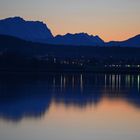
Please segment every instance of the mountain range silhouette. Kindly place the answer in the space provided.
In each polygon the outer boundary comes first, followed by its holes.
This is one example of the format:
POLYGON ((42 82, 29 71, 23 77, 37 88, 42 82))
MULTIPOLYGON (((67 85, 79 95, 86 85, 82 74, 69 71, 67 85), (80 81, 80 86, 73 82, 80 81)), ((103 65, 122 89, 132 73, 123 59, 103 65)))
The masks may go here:
POLYGON ((0 20, 0 34, 3 35, 7 35, 12 36, 28 41, 36 42, 53 44, 62 45, 69 45, 88 46, 111 46, 130 47, 140 47, 140 35, 138 35, 127 40, 123 41, 115 41, 105 42, 98 36, 89 35, 89 34, 83 32, 81 33, 72 34, 68 33, 64 35, 60 35, 54 36, 53 35, 47 25, 42 22, 38 21, 27 21, 20 17, 12 17, 8 18, 0 20))

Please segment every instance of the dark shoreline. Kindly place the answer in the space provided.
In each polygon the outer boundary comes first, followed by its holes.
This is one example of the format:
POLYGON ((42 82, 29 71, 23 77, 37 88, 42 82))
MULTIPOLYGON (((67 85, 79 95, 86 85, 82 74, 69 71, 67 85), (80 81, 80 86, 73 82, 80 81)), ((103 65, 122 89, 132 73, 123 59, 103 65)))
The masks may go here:
POLYGON ((126 70, 122 69, 116 70, 112 70, 110 69, 106 70, 102 69, 104 70, 50 70, 52 71, 47 70, 31 71, 23 71, 25 70, 21 71, 23 70, 19 71, 1 71, 0 69, 0 75, 41 75, 52 74, 56 74, 54 73, 59 74, 63 73, 65 74, 69 73, 73 74, 71 73, 80 74, 78 73, 83 74, 89 74, 87 73, 92 74, 90 73, 97 74, 140 74, 140 69, 138 70, 130 69, 132 70, 126 70))

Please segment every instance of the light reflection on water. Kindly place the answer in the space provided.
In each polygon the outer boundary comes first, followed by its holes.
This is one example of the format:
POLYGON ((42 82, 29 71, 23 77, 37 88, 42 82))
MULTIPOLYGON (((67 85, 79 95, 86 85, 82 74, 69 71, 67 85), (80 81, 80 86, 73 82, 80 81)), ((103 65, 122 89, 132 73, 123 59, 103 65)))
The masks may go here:
POLYGON ((109 140, 113 139, 114 140, 136 139, 136 140, 140 138, 139 129, 140 131, 140 120, 139 122, 140 114, 140 75, 132 75, 110 74, 72 74, 65 73, 61 74, 52 74, 23 76, 15 76, 1 77, 0 82, 0 140, 21 140, 28 139, 41 140, 45 139, 54 140, 66 140, 64 139, 71 140, 75 139, 77 140, 86 139, 93 140, 91 139, 109 140))

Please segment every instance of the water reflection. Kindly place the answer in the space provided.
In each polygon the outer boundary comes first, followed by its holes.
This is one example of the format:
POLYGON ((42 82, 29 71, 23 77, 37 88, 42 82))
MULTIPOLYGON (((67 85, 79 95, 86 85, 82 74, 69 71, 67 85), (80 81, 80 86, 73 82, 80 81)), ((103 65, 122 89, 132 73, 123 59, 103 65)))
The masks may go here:
POLYGON ((74 106, 80 108, 85 108, 93 104, 96 108, 102 100, 102 99, 107 98, 110 100, 114 99, 115 100, 119 99, 126 102, 132 106, 136 108, 140 109, 140 92, 139 94, 140 86, 140 75, 132 75, 96 74, 68 74, 62 73, 64 74, 46 74, 42 76, 41 75, 19 76, 15 76, 10 75, 5 77, 1 76, 0 83, 0 118, 13 121, 19 121, 23 118, 41 118, 45 114, 46 114, 52 104, 52 103, 61 104, 65 106, 74 106))

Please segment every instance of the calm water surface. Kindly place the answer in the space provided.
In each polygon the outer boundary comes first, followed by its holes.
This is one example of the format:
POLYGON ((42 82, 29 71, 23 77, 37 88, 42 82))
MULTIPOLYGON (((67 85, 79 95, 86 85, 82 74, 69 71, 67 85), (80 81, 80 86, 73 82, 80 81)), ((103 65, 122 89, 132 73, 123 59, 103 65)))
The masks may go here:
POLYGON ((0 140, 139 140, 140 138, 140 75, 124 75, 102 74, 44 74, 46 75, 30 76, 25 75, 21 76, 12 76, 0 77, 0 140))

